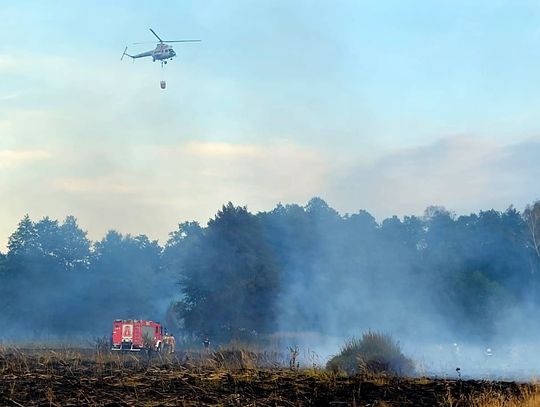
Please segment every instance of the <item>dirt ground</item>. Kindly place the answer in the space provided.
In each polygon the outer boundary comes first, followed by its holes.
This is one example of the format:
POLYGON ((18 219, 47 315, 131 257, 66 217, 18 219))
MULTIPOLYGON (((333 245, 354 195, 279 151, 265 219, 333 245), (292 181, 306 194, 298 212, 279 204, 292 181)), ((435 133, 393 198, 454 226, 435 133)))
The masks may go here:
POLYGON ((74 352, 50 352, 46 354, 28 354, 18 351, 2 351, 0 355, 0 406, 204 406, 208 405, 239 406, 461 406, 475 405, 470 401, 481 395, 497 395, 513 399, 536 390, 533 385, 510 382, 491 382, 471 380, 450 380, 421 378, 407 379, 384 377, 348 377, 314 369, 292 371, 288 369, 248 367, 244 362, 227 368, 223 355, 209 357, 208 363, 191 363, 189 358, 159 359, 146 360, 140 357, 113 355, 98 355, 90 356, 74 352))

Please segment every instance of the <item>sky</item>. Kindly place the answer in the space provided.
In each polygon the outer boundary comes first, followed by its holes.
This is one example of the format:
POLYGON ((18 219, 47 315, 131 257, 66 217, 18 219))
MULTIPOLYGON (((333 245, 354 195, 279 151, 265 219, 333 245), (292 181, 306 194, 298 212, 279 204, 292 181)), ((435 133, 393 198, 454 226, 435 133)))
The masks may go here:
POLYGON ((503 210, 512 205, 520 210, 540 197, 540 119, 540 1, 468 0, 397 1, 217 0, 193 1, 47 1, 3 0, 0 9, 0 251, 26 212, 36 221, 46 215, 59 220, 73 214, 92 239, 101 239, 109 228, 132 234, 144 234, 163 243, 180 222, 194 219, 204 224, 228 201, 255 211, 271 210, 278 202, 303 204, 318 195, 343 214, 366 209, 380 220, 390 215, 420 215, 429 205, 442 205, 459 214, 491 209, 503 210), (165 39, 201 38, 201 43, 174 44, 178 57, 163 69, 148 59, 119 61, 126 44, 133 53, 154 48, 150 27, 165 39), (167 90, 160 89, 159 81, 166 80, 167 90), (130 45, 145 40, 149 45, 130 45))

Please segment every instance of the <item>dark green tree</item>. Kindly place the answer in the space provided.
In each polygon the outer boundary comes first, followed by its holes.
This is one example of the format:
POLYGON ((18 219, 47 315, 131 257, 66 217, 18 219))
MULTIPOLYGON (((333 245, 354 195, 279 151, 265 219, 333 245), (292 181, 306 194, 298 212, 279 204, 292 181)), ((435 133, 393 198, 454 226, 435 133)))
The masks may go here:
POLYGON ((75 218, 69 216, 63 224, 46 217, 35 223, 26 215, 20 222, 16 230, 9 238, 7 258, 7 285, 9 286, 11 311, 9 317, 13 319, 14 324, 22 324, 24 328, 35 334, 39 334, 46 331, 59 332, 65 330, 69 324, 68 319, 72 307, 78 300, 75 296, 79 278, 70 273, 76 265, 87 265, 90 252, 90 242, 85 238, 86 233, 77 226, 75 218))
POLYGON ((28 256, 32 256, 36 255, 38 246, 37 237, 37 232, 35 224, 33 223, 28 214, 27 213, 19 223, 15 232, 9 237, 8 244, 8 259, 11 261, 19 261, 28 256))
POLYGON ((94 321, 96 325, 105 329, 110 326, 112 320, 119 318, 130 319, 155 319, 166 312, 162 304, 166 302, 168 293, 159 289, 162 285, 172 283, 163 279, 160 263, 161 249, 157 241, 152 241, 145 234, 133 237, 129 235, 124 236, 117 231, 109 231, 101 241, 95 243, 91 269, 91 286, 85 299, 92 305, 86 313, 87 318, 94 321))
POLYGON ((173 235, 168 244, 168 249, 189 250, 190 256, 184 256, 178 268, 180 272, 180 285, 184 297, 179 303, 178 310, 187 330, 199 335, 209 334, 224 340, 235 338, 245 338, 255 332, 269 332, 275 329, 275 302, 279 287, 279 272, 273 254, 265 240, 259 220, 242 207, 237 207, 229 203, 211 220, 203 233, 196 228, 188 231, 188 225, 181 226, 178 234, 173 235))

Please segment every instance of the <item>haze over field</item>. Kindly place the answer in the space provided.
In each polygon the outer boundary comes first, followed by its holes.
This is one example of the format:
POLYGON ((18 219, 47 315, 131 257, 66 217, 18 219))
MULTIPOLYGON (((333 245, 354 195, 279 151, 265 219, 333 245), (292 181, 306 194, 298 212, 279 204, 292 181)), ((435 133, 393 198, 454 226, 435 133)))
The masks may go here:
POLYGON ((127 236, 111 230, 100 241, 90 242, 72 216, 60 222, 47 218, 35 222, 26 215, 9 238, 7 257, 0 254, 0 322, 3 327, 0 341, 87 341, 89 337, 107 337, 112 319, 131 318, 159 320, 177 336, 179 347, 200 347, 202 338, 211 337, 214 346, 238 342, 281 351, 297 345, 304 352, 299 358, 303 364, 324 363, 348 339, 370 330, 390 333, 400 340, 420 373, 452 375, 459 366, 466 375, 520 377, 538 374, 535 346, 540 326, 535 317, 540 309, 538 296, 540 261, 540 201, 521 213, 512 208, 502 212, 491 210, 458 217, 440 207, 428 207, 423 217, 388 218, 379 224, 366 210, 342 216, 319 198, 313 198, 305 205, 279 205, 271 211, 254 214, 230 203, 222 207, 205 228, 195 222, 181 222, 163 247, 145 235, 127 236))
MULTIPOLYGON (((512 203, 519 209, 538 198, 535 182, 540 174, 540 143, 537 113, 540 109, 540 8, 536 1, 455 1, 451 2, 401 1, 298 1, 293 4, 285 1, 128 2, 28 1, 3 3, 0 9, 3 30, 0 52, 0 191, 0 243, 4 248, 8 237, 26 212, 36 219, 46 215, 59 219, 74 213, 93 239, 101 238, 110 227, 126 233, 144 233, 163 242, 179 220, 194 219, 205 223, 219 206, 230 200, 254 210, 269 210, 279 202, 307 202, 311 196, 321 196, 342 213, 364 208, 381 220, 390 215, 419 214, 429 205, 442 204, 460 214, 491 208, 503 210, 512 203), (153 41, 149 26, 167 38, 201 38, 203 43, 175 45, 178 57, 163 70, 148 60, 118 61, 124 45, 139 41, 153 41), (168 81, 166 92, 158 88, 161 78, 168 81)), ((135 53, 153 47, 129 46, 135 53)))
POLYGON ((394 335, 422 370, 453 374, 458 363, 467 374, 501 373, 511 375, 538 373, 534 347, 538 336, 540 249, 540 5, 539 1, 482 0, 428 1, 372 0, 297 0, 115 1, 27 0, 0 4, 0 282, 0 323, 10 329, 0 332, 0 340, 57 339, 108 335, 112 318, 160 318, 189 345, 210 334, 214 343, 269 341, 272 336, 317 352, 324 359, 338 350, 343 341, 370 328, 394 335), (149 59, 119 61, 124 48, 137 54, 156 46, 149 27, 166 39, 202 39, 196 43, 174 43, 177 57, 163 68, 149 59), (85 315, 88 325, 80 325, 78 316, 85 315))

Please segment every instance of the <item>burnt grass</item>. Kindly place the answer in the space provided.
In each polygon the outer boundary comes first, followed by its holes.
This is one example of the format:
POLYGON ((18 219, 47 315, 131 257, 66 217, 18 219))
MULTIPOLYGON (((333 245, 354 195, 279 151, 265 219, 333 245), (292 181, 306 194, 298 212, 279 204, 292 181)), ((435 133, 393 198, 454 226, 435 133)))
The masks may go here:
POLYGON ((26 352, 18 350, 0 350, 0 406, 201 406, 212 405, 235 406, 398 406, 467 406, 475 395, 498 393, 512 398, 536 390, 532 384, 473 380, 454 380, 376 376, 370 377, 351 377, 314 369, 291 370, 286 368, 270 367, 263 368, 250 365, 245 354, 234 355, 233 363, 227 363, 230 355, 219 354, 195 355, 181 354, 171 358, 77 352, 68 350, 40 352, 26 352))

